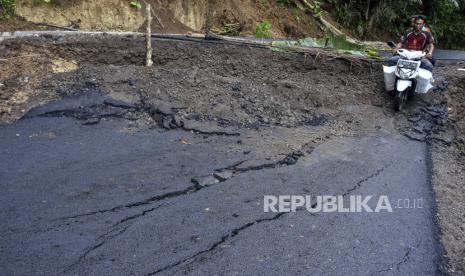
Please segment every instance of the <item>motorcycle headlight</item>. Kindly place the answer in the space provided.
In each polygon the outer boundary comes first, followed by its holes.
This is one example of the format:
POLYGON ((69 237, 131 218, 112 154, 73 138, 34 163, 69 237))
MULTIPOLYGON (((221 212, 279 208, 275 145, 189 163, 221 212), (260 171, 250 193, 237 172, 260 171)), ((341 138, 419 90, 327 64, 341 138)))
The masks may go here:
POLYGON ((398 67, 397 74, 401 79, 410 79, 413 75, 415 72, 415 70, 399 68, 398 67))
POLYGON ((399 60, 398 65, 399 68, 407 69, 412 70, 416 70, 418 65, 418 63, 409 61, 407 60, 399 60))

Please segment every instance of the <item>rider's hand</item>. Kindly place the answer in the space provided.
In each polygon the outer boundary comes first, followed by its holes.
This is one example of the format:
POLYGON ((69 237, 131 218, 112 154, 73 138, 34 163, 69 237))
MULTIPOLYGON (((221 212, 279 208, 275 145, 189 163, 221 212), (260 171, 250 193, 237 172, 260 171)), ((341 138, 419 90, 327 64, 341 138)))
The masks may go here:
POLYGON ((427 53, 426 56, 428 59, 432 59, 433 57, 432 53, 427 53))
POLYGON ((393 54, 397 54, 398 49, 397 48, 393 48, 392 51, 393 54))

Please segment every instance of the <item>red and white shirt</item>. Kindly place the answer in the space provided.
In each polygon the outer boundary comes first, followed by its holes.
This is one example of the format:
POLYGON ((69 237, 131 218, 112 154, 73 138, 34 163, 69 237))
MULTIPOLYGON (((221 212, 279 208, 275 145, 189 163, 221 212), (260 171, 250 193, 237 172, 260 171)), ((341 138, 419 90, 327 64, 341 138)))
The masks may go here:
POLYGON ((430 44, 434 44, 434 39, 432 35, 428 32, 422 31, 416 34, 415 32, 411 31, 401 37, 400 42, 407 48, 405 49, 411 50, 422 51, 426 49, 430 44))

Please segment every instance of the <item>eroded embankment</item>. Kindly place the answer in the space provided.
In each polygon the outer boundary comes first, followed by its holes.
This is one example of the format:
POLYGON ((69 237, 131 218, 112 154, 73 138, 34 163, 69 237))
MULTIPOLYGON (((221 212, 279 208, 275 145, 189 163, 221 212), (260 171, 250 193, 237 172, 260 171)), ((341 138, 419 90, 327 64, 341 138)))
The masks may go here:
MULTIPOLYGON (((320 37, 322 33, 319 27, 317 20, 310 15, 305 13, 305 9, 298 9, 279 4, 275 1, 248 1, 230 0, 226 1, 184 0, 149 0, 139 2, 143 5, 145 1, 151 5, 154 16, 152 29, 159 33, 184 33, 191 31, 204 33, 207 29, 220 33, 227 33, 231 35, 245 35, 254 34, 256 26, 266 18, 272 23, 271 32, 275 37, 320 37)), ((23 29, 36 29, 42 24, 50 24, 63 27, 70 27, 82 30, 119 31, 140 31, 145 29, 145 7, 138 9, 130 6, 130 1, 114 0, 55 0, 48 4, 41 1, 16 0, 15 14, 28 22, 19 22, 27 26, 18 26, 0 23, 0 30, 14 30, 13 26, 23 29), (30 27, 30 21, 39 25, 30 27)))

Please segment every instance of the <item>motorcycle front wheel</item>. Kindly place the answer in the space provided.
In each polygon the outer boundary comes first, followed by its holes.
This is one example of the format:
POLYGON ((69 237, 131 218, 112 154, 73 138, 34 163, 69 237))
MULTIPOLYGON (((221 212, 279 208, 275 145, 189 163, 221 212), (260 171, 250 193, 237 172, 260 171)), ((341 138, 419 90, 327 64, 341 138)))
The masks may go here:
POLYGON ((407 99, 407 91, 397 91, 395 92, 394 101, 394 108, 396 112, 400 111, 404 106, 405 103, 407 99))

